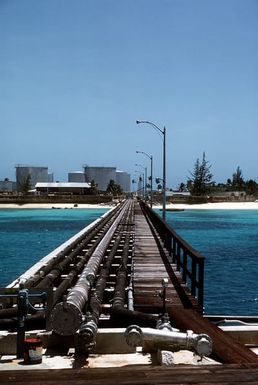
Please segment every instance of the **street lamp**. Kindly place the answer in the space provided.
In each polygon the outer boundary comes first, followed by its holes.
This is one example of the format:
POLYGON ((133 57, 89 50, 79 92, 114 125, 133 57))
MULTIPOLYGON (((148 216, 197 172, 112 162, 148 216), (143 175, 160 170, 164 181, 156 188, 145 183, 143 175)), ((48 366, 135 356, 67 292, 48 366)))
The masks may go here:
POLYGON ((134 177, 131 182, 132 184, 132 191, 134 195, 135 192, 134 189, 135 191, 134 184, 136 184, 136 181, 134 177))
POLYGON ((142 195, 144 195, 144 174, 140 173, 142 172, 138 170, 133 171, 136 173, 139 173, 139 178, 138 191, 141 190, 142 190, 142 195), (142 186, 141 188, 141 183, 139 182, 142 182, 142 186), (139 187, 140 185, 140 189, 139 187))
POLYGON ((142 151, 136 151, 136 153, 144 154, 146 156, 150 159, 151 163, 151 177, 150 175, 151 180, 151 184, 150 199, 150 204, 152 209, 153 203, 153 159, 152 155, 150 155, 142 151))
POLYGON ((148 124, 152 126, 161 133, 163 134, 163 202, 162 217, 165 222, 166 219, 166 130, 165 126, 163 130, 161 129, 155 124, 149 121, 145 121, 141 120, 142 121, 137 120, 136 123, 139 124, 144 124, 142 123, 148 124))
POLYGON ((145 201, 146 199, 146 192, 147 176, 147 167, 142 166, 144 165, 139 164, 135 164, 135 166, 141 167, 144 171, 144 176, 143 183, 144 191, 145 201), (145 179, 145 184, 144 182, 145 179))

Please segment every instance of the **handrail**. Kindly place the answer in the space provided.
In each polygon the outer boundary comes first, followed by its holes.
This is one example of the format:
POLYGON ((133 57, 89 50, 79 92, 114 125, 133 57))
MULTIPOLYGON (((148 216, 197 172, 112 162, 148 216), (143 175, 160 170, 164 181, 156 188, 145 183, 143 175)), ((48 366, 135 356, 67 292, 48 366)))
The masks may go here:
POLYGON ((190 290, 191 294, 195 297, 201 310, 203 310, 204 302, 204 264, 205 258, 182 238, 154 211, 146 204, 142 200, 140 204, 143 210, 151 221, 159 235, 172 260, 172 263, 176 265, 176 269, 181 273, 183 282, 185 283, 190 290))

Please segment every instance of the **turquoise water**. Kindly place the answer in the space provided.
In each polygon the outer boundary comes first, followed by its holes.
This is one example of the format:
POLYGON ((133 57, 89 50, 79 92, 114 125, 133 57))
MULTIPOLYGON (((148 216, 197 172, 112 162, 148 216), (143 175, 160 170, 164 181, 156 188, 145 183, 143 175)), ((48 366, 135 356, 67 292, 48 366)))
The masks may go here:
POLYGON ((168 223, 189 243, 205 257, 205 310, 206 314, 215 314, 258 315, 258 211, 254 210, 186 210, 182 212, 169 212, 167 218, 168 223))
POLYGON ((0 209, 0 287, 4 287, 21 274, 40 259, 99 217, 107 211, 107 209, 62 209, 58 210, 46 209, 33 209, 29 210, 25 209, 6 209, 8 210, 0 209))
MULTIPOLYGON (((180 212, 167 212, 167 219, 170 225, 197 250, 205 256, 205 310, 206 314, 245 315, 258 315, 258 211, 252 210, 187 210, 180 212)), ((0 287, 5 286, 22 273, 41 258, 107 211, 106 209, 28 210, 24 209, 14 210, 0 210, 0 287)))

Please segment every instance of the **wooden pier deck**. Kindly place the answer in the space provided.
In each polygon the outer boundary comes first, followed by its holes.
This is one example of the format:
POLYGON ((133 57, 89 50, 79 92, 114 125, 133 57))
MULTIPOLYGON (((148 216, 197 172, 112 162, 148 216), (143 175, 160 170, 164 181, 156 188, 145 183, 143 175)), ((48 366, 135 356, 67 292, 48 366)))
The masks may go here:
MULTIPOLYGON (((166 304, 175 304, 180 305, 182 304, 179 296, 173 284, 169 279, 169 275, 161 255, 159 247, 156 240, 153 235, 152 229, 148 223, 140 207, 136 206, 134 218, 135 226, 134 252, 133 263, 133 276, 134 298, 134 305, 136 310, 148 312, 159 312, 162 310, 163 302, 161 296, 163 288, 162 285, 162 279, 168 279, 168 285, 166 289, 166 304)), ((168 254, 166 251, 166 255, 168 258, 168 254)))

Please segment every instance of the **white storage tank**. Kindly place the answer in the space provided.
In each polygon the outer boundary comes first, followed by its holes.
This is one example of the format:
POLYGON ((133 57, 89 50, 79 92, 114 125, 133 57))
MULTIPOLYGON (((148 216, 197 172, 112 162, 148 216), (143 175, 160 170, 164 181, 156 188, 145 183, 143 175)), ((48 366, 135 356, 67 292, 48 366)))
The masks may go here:
POLYGON ((16 177, 17 191, 21 190, 28 177, 30 177, 30 183, 31 189, 35 189, 36 183, 41 182, 48 182, 48 167, 30 166, 21 165, 17 165, 16 168, 16 177))
POLYGON ((79 183, 84 183, 85 181, 85 173, 82 171, 76 171, 72 172, 69 172, 68 175, 68 182, 74 183, 72 182, 79 183))

